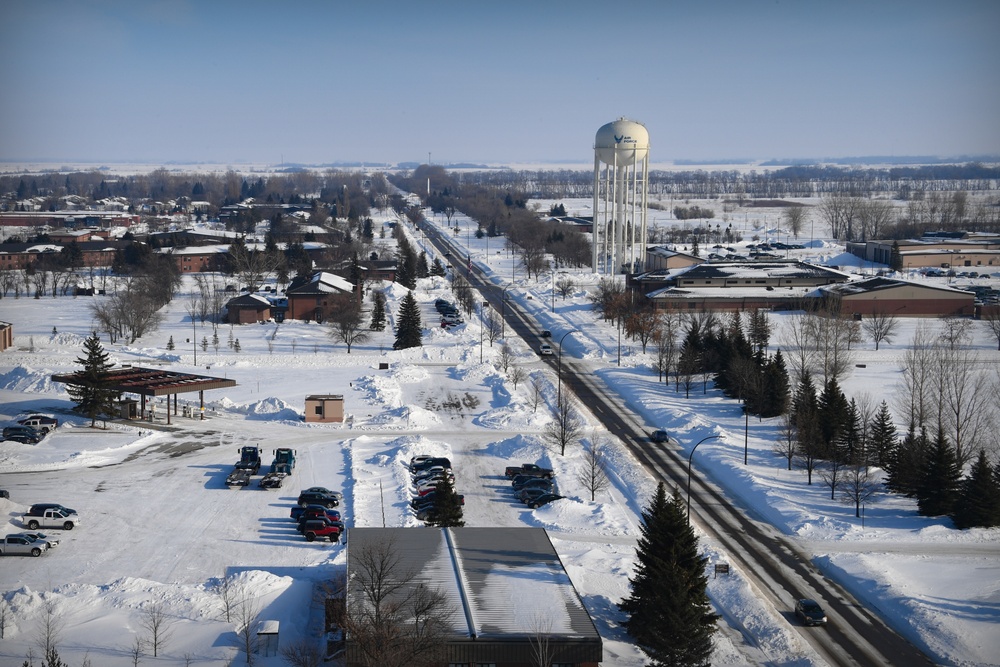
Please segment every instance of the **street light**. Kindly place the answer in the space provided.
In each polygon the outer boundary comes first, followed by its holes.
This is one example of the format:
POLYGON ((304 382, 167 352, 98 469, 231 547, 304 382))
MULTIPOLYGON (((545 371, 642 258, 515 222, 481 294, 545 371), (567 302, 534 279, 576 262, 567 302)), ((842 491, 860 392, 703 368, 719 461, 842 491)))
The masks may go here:
POLYGON ((501 334, 501 339, 505 339, 505 294, 506 290, 513 286, 513 283, 506 285, 502 290, 501 297, 501 325, 502 329, 501 334))
POLYGON ((713 435, 702 439, 692 449, 689 456, 687 472, 687 522, 690 526, 690 500, 691 478, 691 469, 693 456, 698 446, 708 440, 720 438, 720 435, 713 435))
POLYGON ((562 345, 566 336, 577 331, 572 329, 566 332, 560 337, 558 345, 559 346, 557 368, 557 407, 561 402, 561 361, 562 345))

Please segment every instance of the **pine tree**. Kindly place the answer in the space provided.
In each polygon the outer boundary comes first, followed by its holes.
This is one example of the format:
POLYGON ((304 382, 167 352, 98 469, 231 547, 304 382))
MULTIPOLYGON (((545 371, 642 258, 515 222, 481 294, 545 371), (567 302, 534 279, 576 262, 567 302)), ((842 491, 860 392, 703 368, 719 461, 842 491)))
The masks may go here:
POLYGON ((1000 526, 1000 487, 987 459, 985 450, 981 450, 970 471, 969 476, 962 481, 952 515, 952 520, 957 528, 964 529, 975 527, 993 527, 1000 526))
POLYGON ((879 409, 869 427, 869 458, 876 465, 885 468, 889 461, 897 445, 896 427, 893 422, 886 402, 882 401, 879 409))
POLYGON ((392 349, 398 350, 422 346, 422 327, 418 304, 411 291, 402 299, 398 314, 398 320, 396 330, 396 338, 392 349))
POLYGON ((713 647, 711 637, 715 630, 716 615, 712 613, 707 594, 706 558, 698 553, 698 539, 686 519, 685 505, 678 492, 668 502, 664 485, 661 481, 649 506, 642 514, 641 536, 638 542, 635 574, 630 580, 631 594, 619 603, 620 610, 629 616, 623 625, 655 666, 700 666, 710 664, 713 647))
POLYGON ((951 514, 955 506, 961 481, 961 469, 954 450, 941 429, 931 443, 920 476, 916 492, 919 514, 926 516, 939 516, 951 514))
POLYGON ((429 274, 428 262, 426 252, 421 252, 418 258, 416 268, 416 274, 418 278, 426 278, 429 274))
POLYGON ((889 268, 894 271, 901 271, 903 268, 903 262, 898 242, 894 241, 891 247, 889 262, 889 268))
POLYGON ((780 349, 765 363, 763 371, 762 385, 759 410, 758 415, 765 418, 780 416, 788 410, 789 396, 789 378, 780 349))
POLYGON ((793 402, 792 419, 797 439, 796 448, 797 456, 807 471, 807 483, 811 486, 814 472, 819 462, 824 448, 820 429, 818 411, 818 403, 811 375, 807 371, 800 380, 793 402))
POLYGON ((435 502, 434 510, 431 517, 426 523, 433 526, 442 527, 461 527, 465 525, 463 518, 463 512, 458 495, 448 478, 444 477, 438 484, 434 492, 435 502))
POLYGON ((915 426, 911 423, 908 433, 900 443, 890 453, 886 469, 888 474, 885 483, 890 490, 911 497, 916 495, 921 476, 921 471, 928 454, 928 440, 925 432, 921 431, 919 435, 915 434, 915 426))
POLYGON ((120 393, 110 388, 104 376, 114 365, 110 360, 110 355, 103 349, 96 331, 84 341, 84 357, 75 359, 84 369, 75 373, 73 382, 68 385, 68 392, 72 400, 77 404, 74 411, 85 415, 91 419, 91 427, 95 427, 97 416, 114 414, 115 405, 120 393))
POLYGON ((443 277, 446 275, 445 267, 439 258, 434 258, 430 270, 430 275, 434 276, 443 277))
POLYGON ((370 328, 375 331, 383 331, 386 324, 386 314, 385 310, 386 302, 386 298, 384 293, 380 291, 374 291, 372 298, 373 304, 370 328))
POLYGON ((847 423, 848 417, 848 403, 846 397, 840 388, 835 377, 831 377, 826 383, 823 390, 818 399, 818 418, 820 429, 820 433, 825 449, 824 456, 831 457, 835 455, 835 445, 847 423))
POLYGON ((166 348, 169 351, 173 351, 175 348, 175 344, 172 336, 170 336, 167 343, 166 348))

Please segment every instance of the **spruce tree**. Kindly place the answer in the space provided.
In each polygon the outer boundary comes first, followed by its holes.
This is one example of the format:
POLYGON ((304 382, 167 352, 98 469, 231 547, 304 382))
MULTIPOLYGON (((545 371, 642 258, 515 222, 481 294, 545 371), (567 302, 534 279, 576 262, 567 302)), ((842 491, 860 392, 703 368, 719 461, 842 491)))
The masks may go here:
POLYGON ((380 291, 374 291, 372 298, 373 304, 370 328, 375 331, 380 331, 384 330, 386 323, 386 314, 385 310, 386 302, 386 298, 384 293, 380 291))
POLYGON ((893 422, 886 402, 882 401, 879 409, 869 427, 869 457, 874 464, 884 469, 888 463, 897 445, 896 427, 893 422))
POLYGON ((980 450, 979 456, 972 466, 969 476, 962 481, 952 515, 952 520, 957 528, 964 529, 975 527, 993 527, 1000 526, 1000 487, 989 464, 984 450, 980 450))
POLYGON ((923 430, 918 436, 912 423, 905 438, 892 450, 887 463, 887 477, 885 483, 890 490, 911 497, 916 495, 928 449, 928 438, 923 430))
POLYGON ((894 271, 901 271, 903 268, 903 262, 898 241, 894 241, 891 247, 889 262, 889 268, 894 271))
POLYGON ((84 350, 85 356, 77 358, 76 362, 82 365, 84 369, 74 374, 73 382, 68 385, 68 392, 72 400, 77 404, 74 411, 91 418, 91 427, 95 426, 97 417, 101 415, 109 416, 114 414, 115 406, 119 393, 109 387, 105 375, 114 365, 110 360, 110 355, 103 349, 96 331, 84 341, 84 350))
POLYGON ((642 514, 641 536, 638 542, 636 570, 630 581, 631 594, 619 603, 620 610, 629 616, 623 625, 655 666, 709 666, 713 647, 711 638, 716 629, 716 615, 712 613, 707 594, 706 558, 698 553, 698 540, 686 518, 685 505, 678 492, 668 502, 664 485, 661 481, 649 506, 642 514))
POLYGON ((926 516, 939 516, 951 514, 956 502, 961 481, 961 469, 954 450, 940 428, 937 435, 930 445, 925 462, 921 470, 919 482, 916 491, 919 514, 926 516))
POLYGON ((449 479, 445 477, 438 484, 435 490, 435 506, 431 517, 426 523, 433 526, 442 527, 461 527, 465 525, 463 518, 463 511, 457 494, 449 479))
POLYGON ((848 403, 846 397, 840 388, 835 377, 831 377, 826 383, 823 390, 818 399, 818 418, 822 440, 825 447, 824 456, 831 457, 836 456, 835 445, 847 423, 848 417, 848 403))
POLYGON ((811 375, 807 371, 800 380, 793 402, 792 419, 796 434, 796 453, 806 470, 807 474, 807 483, 811 486, 814 472, 822 455, 824 446, 820 430, 818 411, 818 403, 811 375))
POLYGON ((402 299, 398 314, 398 321, 396 329, 396 338, 392 349, 398 350, 422 346, 422 326, 418 304, 411 291, 402 299))
POLYGON ((418 258, 416 268, 416 274, 418 278, 425 278, 429 276, 429 267, 426 252, 421 252, 418 258))

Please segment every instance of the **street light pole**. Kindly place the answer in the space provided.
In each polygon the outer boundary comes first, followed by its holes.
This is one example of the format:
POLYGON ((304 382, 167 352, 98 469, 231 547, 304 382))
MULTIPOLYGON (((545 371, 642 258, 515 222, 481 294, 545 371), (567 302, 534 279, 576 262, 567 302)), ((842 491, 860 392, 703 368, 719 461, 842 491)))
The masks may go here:
POLYGON ((506 285, 502 290, 501 297, 501 324, 502 328, 501 335, 501 339, 505 339, 505 294, 506 290, 513 286, 513 283, 506 285))
POLYGON ((720 438, 720 435, 713 435, 702 439, 692 449, 689 456, 687 472, 687 522, 690 526, 690 501, 691 479, 691 469, 693 456, 698 446, 708 440, 720 438))
POLYGON ((559 346, 557 368, 557 407, 561 402, 561 358, 563 342, 566 336, 577 331, 575 330, 571 330, 566 332, 560 337, 559 346))

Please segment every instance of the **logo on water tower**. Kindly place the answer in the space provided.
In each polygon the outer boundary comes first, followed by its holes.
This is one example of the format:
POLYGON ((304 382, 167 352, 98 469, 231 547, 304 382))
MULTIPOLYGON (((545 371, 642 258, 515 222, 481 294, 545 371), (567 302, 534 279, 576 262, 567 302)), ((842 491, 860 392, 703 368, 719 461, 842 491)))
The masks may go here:
POLYGON ((636 140, 629 136, 625 135, 614 135, 614 140, 616 144, 623 144, 621 143, 630 144, 637 144, 636 140))

